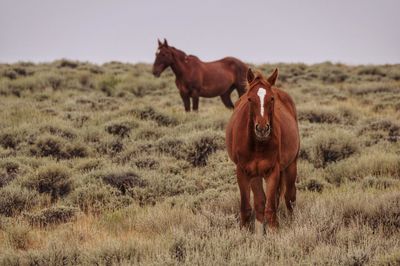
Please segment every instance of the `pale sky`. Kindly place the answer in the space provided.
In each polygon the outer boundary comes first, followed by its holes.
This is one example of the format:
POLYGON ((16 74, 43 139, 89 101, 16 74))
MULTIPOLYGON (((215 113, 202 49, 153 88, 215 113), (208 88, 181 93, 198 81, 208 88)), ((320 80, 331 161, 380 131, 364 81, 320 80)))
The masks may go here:
POLYGON ((167 38, 170 44, 190 54, 198 55, 204 61, 215 60, 227 56, 234 56, 251 63, 301 62, 312 63, 327 61, 355 64, 367 64, 400 63, 400 0, 290 0, 263 1, 259 0, 136 0, 127 1, 119 0, 0 0, 0 62, 5 63, 20 61, 46 62, 62 58, 100 63, 114 60, 133 63, 138 62, 153 63, 157 44, 157 38, 167 38))

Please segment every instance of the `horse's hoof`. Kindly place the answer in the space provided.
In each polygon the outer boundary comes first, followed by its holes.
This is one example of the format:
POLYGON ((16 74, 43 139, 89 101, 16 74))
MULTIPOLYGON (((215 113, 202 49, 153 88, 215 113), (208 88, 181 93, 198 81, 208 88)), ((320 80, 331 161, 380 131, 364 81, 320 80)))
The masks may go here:
POLYGON ((259 237, 263 236, 264 232, 264 223, 259 221, 256 218, 255 225, 255 235, 259 237))

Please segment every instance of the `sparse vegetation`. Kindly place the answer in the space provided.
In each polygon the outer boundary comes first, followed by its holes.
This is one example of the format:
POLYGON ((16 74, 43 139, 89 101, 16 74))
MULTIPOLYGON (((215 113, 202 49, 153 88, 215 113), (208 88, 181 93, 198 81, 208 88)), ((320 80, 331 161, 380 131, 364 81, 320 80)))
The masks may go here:
MULTIPOLYGON (((257 238, 252 233, 239 228, 239 198, 234 165, 228 160, 224 142, 224 130, 231 113, 218 99, 201 99, 201 112, 185 114, 171 71, 166 71, 158 80, 151 75, 151 66, 146 64, 131 65, 115 62, 99 65, 62 59, 52 63, 34 64, 30 63, 0 64, 0 199, 0 265, 117 265, 121 264, 150 265, 231 265, 398 265, 400 261, 400 195, 400 77, 399 65, 371 66, 351 66, 327 63, 313 65, 297 64, 280 64, 279 86, 292 95, 297 105, 301 139, 297 201, 293 221, 287 217, 282 201, 279 212, 281 228, 277 233, 267 232, 267 237, 257 238)), ((255 66, 266 73, 276 67, 271 65, 255 66)))

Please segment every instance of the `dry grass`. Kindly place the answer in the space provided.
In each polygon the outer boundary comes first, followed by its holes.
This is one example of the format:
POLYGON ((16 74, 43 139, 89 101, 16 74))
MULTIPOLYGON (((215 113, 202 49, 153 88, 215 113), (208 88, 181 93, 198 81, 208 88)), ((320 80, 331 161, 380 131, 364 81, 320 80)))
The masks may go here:
MULTIPOLYGON (((309 66, 301 64, 280 64, 280 86, 294 97, 299 113, 302 146, 299 164, 298 200, 293 221, 288 218, 282 205, 279 211, 280 230, 260 238, 238 227, 239 197, 233 164, 228 159, 224 145, 224 128, 231 114, 218 99, 201 99, 199 113, 185 113, 171 72, 167 71, 159 80, 151 76, 151 66, 143 64, 133 65, 111 62, 101 66, 66 60, 61 60, 48 64, 19 63, 0 67, 0 265, 75 265, 79 264, 116 265, 134 264, 139 265, 298 265, 398 265, 400 261, 400 159, 399 66, 349 66, 327 63, 309 66)), ((262 71, 269 72, 276 66, 260 65, 262 71)))

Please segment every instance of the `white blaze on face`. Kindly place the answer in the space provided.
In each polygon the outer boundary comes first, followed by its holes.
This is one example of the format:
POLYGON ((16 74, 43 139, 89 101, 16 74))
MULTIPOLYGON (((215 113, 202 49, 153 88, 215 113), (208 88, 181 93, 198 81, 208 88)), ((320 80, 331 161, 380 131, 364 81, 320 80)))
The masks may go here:
POLYGON ((266 94, 266 90, 265 89, 260 87, 257 93, 258 97, 259 96, 260 100, 261 112, 260 110, 261 114, 262 118, 264 115, 264 98, 266 94))
POLYGON ((160 53, 160 49, 157 49, 156 54, 159 54, 160 53))

